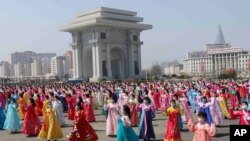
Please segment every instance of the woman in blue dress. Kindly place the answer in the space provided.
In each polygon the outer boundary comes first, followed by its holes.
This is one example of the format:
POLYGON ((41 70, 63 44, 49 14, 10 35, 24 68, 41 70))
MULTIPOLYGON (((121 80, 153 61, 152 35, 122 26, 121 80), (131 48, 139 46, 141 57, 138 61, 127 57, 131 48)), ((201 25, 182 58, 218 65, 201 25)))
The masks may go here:
POLYGON ((17 107, 16 100, 13 98, 10 99, 10 104, 7 105, 5 111, 6 109, 6 119, 4 123, 4 129, 13 133, 14 132, 20 131, 21 129, 20 118, 17 112, 17 107))
POLYGON ((130 110, 128 106, 126 105, 124 105, 121 110, 121 113, 119 110, 118 113, 117 117, 118 121, 118 128, 116 141, 139 141, 139 139, 135 132, 134 131, 131 126, 130 117, 130 110))
POLYGON ((204 95, 204 97, 202 97, 201 101, 203 102, 197 102, 200 107, 200 112, 205 112, 207 116, 206 121, 210 126, 212 122, 213 122, 210 110, 210 106, 214 105, 210 102, 209 103, 207 99, 204 95))
POLYGON ((5 108, 4 105, 4 99, 1 92, 0 93, 0 130, 3 129, 5 119, 4 108, 5 108))

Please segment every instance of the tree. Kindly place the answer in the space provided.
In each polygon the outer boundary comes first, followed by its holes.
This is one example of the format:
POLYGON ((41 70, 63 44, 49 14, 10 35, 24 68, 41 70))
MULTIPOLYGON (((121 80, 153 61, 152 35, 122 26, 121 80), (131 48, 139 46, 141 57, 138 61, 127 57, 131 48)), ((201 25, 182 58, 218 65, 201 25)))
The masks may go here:
POLYGON ((162 69, 160 65, 156 64, 152 66, 151 71, 151 75, 153 76, 157 76, 162 75, 162 69))

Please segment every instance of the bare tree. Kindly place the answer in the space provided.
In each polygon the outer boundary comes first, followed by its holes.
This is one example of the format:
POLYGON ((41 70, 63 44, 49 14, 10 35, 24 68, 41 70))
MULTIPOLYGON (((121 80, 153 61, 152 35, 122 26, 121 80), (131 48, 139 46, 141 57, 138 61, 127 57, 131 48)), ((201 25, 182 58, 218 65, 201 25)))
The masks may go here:
POLYGON ((162 69, 160 65, 158 64, 156 64, 152 66, 151 71, 151 75, 154 76, 162 75, 162 69))

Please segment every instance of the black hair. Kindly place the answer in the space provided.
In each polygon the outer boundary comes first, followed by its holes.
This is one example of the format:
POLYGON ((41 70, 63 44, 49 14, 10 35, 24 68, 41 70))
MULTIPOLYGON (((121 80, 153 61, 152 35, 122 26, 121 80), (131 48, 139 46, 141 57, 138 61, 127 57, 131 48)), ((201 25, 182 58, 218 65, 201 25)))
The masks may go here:
POLYGON ((10 100, 11 101, 13 101, 13 103, 16 103, 16 99, 11 97, 10 100))
POLYGON ((45 99, 49 100, 49 96, 47 95, 46 94, 45 99))
POLYGON ((198 113, 198 117, 203 117, 206 121, 207 117, 207 114, 204 112, 199 111, 201 112, 198 113))
POLYGON ((33 107, 37 106, 36 105, 35 100, 33 98, 29 98, 30 101, 33 107))
POLYGON ((59 96, 57 94, 55 97, 56 100, 59 100, 59 96))
POLYGON ((89 98, 90 94, 85 94, 86 97, 89 98))
POLYGON ((146 98, 142 99, 148 101, 149 104, 151 104, 151 101, 149 97, 144 97, 146 98))
POLYGON ((176 104, 176 102, 173 98, 171 101, 170 99, 170 103, 172 103, 172 102, 176 104))
POLYGON ((77 107, 81 110, 83 110, 82 104, 79 102, 76 104, 76 108, 77 107))
POLYGON ((200 99, 203 100, 203 99, 207 100, 207 98, 208 97, 204 96, 200 99))
POLYGON ((123 110, 128 117, 131 118, 130 108, 126 105, 123 105, 123 110))
POLYGON ((79 96, 78 99, 79 99, 79 103, 83 103, 83 100, 81 96, 79 96))
POLYGON ((111 95, 111 99, 115 102, 113 103, 117 103, 117 99, 118 100, 116 95, 112 94, 114 95, 111 95))
POLYGON ((179 95, 175 94, 174 93, 173 98, 174 98, 175 96, 176 100, 178 100, 178 96, 179 95))
POLYGON ((243 103, 247 105, 248 107, 248 102, 244 101, 242 101, 241 104, 243 104, 243 103))

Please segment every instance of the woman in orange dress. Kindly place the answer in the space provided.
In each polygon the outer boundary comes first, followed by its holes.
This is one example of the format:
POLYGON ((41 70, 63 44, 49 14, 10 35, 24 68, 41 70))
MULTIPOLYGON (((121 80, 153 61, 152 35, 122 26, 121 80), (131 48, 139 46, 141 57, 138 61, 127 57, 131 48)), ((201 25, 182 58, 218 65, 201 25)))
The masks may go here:
POLYGON ((26 112, 25 110, 26 106, 26 103, 23 97, 23 93, 21 93, 19 94, 18 105, 18 111, 20 119, 23 120, 26 112))

